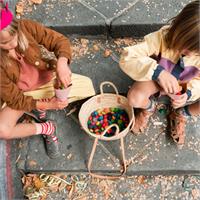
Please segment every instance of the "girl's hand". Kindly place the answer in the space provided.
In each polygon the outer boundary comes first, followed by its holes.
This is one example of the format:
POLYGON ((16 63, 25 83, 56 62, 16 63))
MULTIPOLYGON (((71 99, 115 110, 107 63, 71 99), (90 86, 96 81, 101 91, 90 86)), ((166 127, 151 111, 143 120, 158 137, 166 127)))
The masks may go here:
POLYGON ((180 89, 179 83, 178 82, 176 78, 168 72, 165 70, 163 70, 158 77, 158 84, 162 87, 165 92, 165 93, 174 94, 178 93, 180 89))
POLYGON ((182 107, 186 104, 188 97, 187 93, 183 93, 185 94, 180 95, 179 94, 177 99, 171 99, 171 102, 174 109, 176 109, 182 107))
POLYGON ((63 109, 68 106, 68 100, 64 101, 61 101, 55 97, 52 98, 47 101, 38 100, 36 103, 36 107, 37 109, 46 110, 59 110, 63 109))
POLYGON ((59 57, 57 63, 57 67, 56 69, 57 73, 57 77, 58 79, 64 87, 64 88, 68 88, 67 87, 71 82, 71 74, 72 74, 69 66, 68 65, 68 59, 64 57, 59 57))

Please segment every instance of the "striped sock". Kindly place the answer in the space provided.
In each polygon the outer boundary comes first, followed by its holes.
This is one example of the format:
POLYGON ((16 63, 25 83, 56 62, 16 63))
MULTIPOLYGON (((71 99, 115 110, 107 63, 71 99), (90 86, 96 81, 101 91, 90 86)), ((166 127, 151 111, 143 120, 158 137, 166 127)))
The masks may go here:
POLYGON ((39 114, 39 118, 42 119, 46 118, 46 111, 39 109, 38 108, 39 114))
MULTIPOLYGON (((38 112, 39 110, 39 118, 41 119, 45 119, 46 117, 46 111, 45 110, 37 109, 38 112)), ((50 100, 48 99, 41 99, 40 101, 44 102, 48 102, 50 100)))
POLYGON ((53 123, 51 122, 46 122, 44 123, 36 123, 36 135, 40 134, 48 136, 50 136, 54 142, 57 142, 58 140, 58 138, 53 134, 55 130, 55 127, 53 123))

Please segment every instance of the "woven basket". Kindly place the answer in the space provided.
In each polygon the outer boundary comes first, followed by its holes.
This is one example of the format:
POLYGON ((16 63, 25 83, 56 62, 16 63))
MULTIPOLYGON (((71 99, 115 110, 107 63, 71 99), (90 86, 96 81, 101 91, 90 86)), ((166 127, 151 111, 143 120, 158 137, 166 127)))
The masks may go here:
POLYGON ((100 90, 101 94, 93 97, 91 98, 83 104, 80 110, 79 115, 79 120, 81 124, 81 125, 87 134, 95 138, 97 138, 101 140, 107 140, 105 141, 121 139, 120 138, 125 136, 130 130, 130 128, 134 121, 134 117, 133 108, 129 106, 127 98, 123 96, 119 95, 118 91, 114 84, 110 82, 102 82, 100 86, 100 90), (106 108, 110 108, 111 107, 115 107, 123 109, 126 111, 129 117, 129 123, 127 127, 121 132, 119 132, 119 128, 117 124, 113 124, 108 127, 104 131, 101 135, 97 135, 89 131, 87 123, 88 119, 92 112, 97 110, 100 109, 106 108), (114 89, 116 93, 117 94, 104 93, 103 90, 103 86, 106 84, 111 85, 114 89), (116 131, 114 135, 115 136, 108 137, 104 136, 109 129, 113 127, 114 126, 116 127, 116 131))
POLYGON ((113 179, 120 178, 126 171, 126 161, 125 156, 124 141, 123 139, 127 134, 130 130, 134 123, 134 116, 133 107, 129 106, 127 98, 123 96, 119 95, 118 91, 114 84, 110 82, 103 82, 100 86, 100 95, 95 96, 91 98, 83 104, 79 112, 79 120, 81 125, 87 134, 95 139, 90 156, 88 162, 88 170, 90 174, 91 175, 98 178, 102 178, 113 179), (91 172, 91 168, 92 162, 96 148, 99 140, 109 141, 114 140, 120 140, 121 144, 121 150, 122 154, 123 164, 122 163, 123 170, 120 170, 121 174, 117 176, 111 176, 95 174, 91 172), (112 124, 106 128, 102 134, 101 135, 97 135, 89 131, 87 123, 88 119, 92 112, 96 111, 96 110, 105 108, 109 108, 111 107, 115 107, 123 109, 126 111, 129 117, 129 123, 128 125, 123 131, 119 132, 119 128, 117 124, 112 124), (103 90, 103 86, 107 84, 110 85, 114 88, 116 94, 104 93, 103 90), (116 130, 114 135, 110 137, 108 137, 104 136, 108 130, 115 126, 116 130))

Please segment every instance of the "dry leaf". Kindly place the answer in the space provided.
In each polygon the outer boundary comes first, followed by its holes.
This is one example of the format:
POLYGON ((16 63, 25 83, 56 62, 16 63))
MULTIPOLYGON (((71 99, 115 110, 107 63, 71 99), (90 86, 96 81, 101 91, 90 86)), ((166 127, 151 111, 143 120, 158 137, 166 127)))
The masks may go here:
POLYGON ((24 189, 25 193, 26 197, 27 196, 34 193, 35 192, 33 186, 28 186, 28 187, 24 189))
POLYGON ((104 52, 104 57, 107 57, 111 55, 112 51, 108 49, 107 48, 104 52))
POLYGON ((33 181, 34 181, 34 185, 36 188, 38 190, 46 185, 39 179, 41 178, 35 177, 33 181))
POLYGON ((24 9, 24 5, 20 3, 16 4, 16 13, 21 14, 23 14, 24 9))
POLYGON ((67 154, 67 158, 68 160, 72 159, 73 155, 70 153, 68 156, 67 154))
POLYGON ((59 192, 63 191, 66 187, 66 183, 64 183, 62 182, 59 186, 59 192))
POLYGON ((37 162, 34 160, 30 160, 28 163, 30 167, 34 167, 37 166, 37 162))
POLYGON ((87 47, 87 46, 89 42, 89 40, 85 39, 82 38, 81 40, 80 38, 81 44, 83 47, 87 47))
POLYGON ((46 200, 47 196, 48 195, 44 195, 38 200, 46 200))
POLYGON ((23 175, 22 182, 24 184, 24 188, 23 186, 24 190, 27 190, 25 189, 29 187, 32 186, 33 182, 33 178, 32 177, 24 176, 23 175))
POLYGON ((122 45, 121 44, 121 40, 120 39, 116 39, 115 41, 114 39, 114 43, 118 46, 122 45))
POLYGON ((66 187, 67 191, 70 191, 72 187, 72 185, 67 185, 66 187))
POLYGON ((142 176, 142 175, 138 177, 137 180, 139 184, 144 184, 145 178, 145 176, 142 176))
POLYGON ((199 199, 200 195, 200 190, 198 189, 192 189, 192 195, 194 199, 194 200, 199 199))
POLYGON ((18 148, 21 149, 25 146, 24 145, 21 140, 18 145, 18 148))
POLYGON ((104 180, 100 182, 99 185, 102 189, 105 188, 109 187, 108 186, 106 181, 104 180))
POLYGON ((42 0, 30 0, 34 3, 37 4, 41 4, 42 2, 42 0))
POLYGON ((93 45, 93 50, 95 51, 99 51, 99 46, 96 44, 93 45))
POLYGON ((73 183, 68 195, 69 200, 72 196, 73 194, 73 193, 75 190, 75 184, 73 183))
POLYGON ((49 186, 49 190, 52 190, 50 191, 54 193, 57 192, 59 188, 58 185, 51 185, 53 186, 49 186))

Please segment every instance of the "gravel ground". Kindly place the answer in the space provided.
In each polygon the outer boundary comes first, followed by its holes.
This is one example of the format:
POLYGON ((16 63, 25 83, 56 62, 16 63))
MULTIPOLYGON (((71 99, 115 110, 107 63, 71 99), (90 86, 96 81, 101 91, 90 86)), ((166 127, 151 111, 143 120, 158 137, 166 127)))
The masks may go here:
POLYGON ((80 199, 81 200, 106 200, 152 200, 196 200, 200 199, 200 177, 198 176, 141 176, 123 177, 117 180, 109 180, 93 178, 90 176, 82 174, 76 175, 63 174, 59 173, 60 174, 44 174, 36 175, 30 174, 23 178, 24 181, 29 179, 29 183, 25 181, 25 195, 32 199, 62 200, 67 199, 76 200, 80 199), (35 180, 30 183, 30 178, 35 180), (44 183, 42 186, 41 182, 44 183), (32 183, 32 186, 29 184, 32 183))

